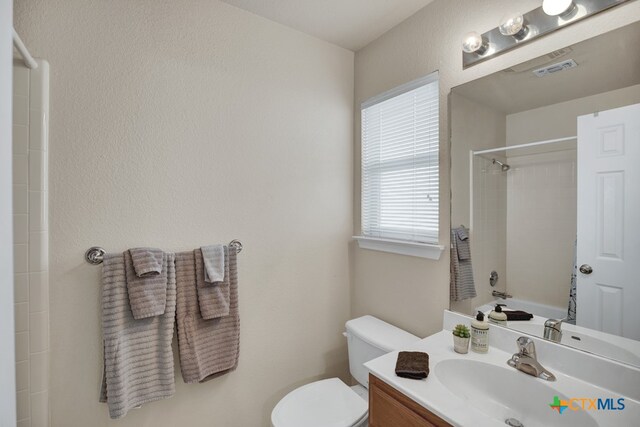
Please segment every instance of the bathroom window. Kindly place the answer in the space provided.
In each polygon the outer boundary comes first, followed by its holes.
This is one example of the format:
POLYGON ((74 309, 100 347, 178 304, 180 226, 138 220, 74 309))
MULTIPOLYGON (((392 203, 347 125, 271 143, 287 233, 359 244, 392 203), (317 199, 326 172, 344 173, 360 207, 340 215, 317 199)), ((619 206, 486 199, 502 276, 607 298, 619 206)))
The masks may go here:
POLYGON ((437 245, 439 226, 439 96, 438 73, 436 72, 375 97, 363 103, 361 108, 362 118, 361 126, 362 132, 362 236, 358 238, 361 247, 375 240, 388 244, 393 243, 410 243, 415 247, 437 245))

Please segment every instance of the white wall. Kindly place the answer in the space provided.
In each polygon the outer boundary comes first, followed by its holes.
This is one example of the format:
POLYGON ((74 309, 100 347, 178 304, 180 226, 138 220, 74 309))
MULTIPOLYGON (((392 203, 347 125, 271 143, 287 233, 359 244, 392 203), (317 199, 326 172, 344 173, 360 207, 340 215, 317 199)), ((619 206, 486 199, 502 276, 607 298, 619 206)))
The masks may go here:
POLYGON ((82 257, 88 246, 101 245, 113 252, 144 244, 177 251, 238 238, 245 246, 239 257, 241 337, 239 370, 201 385, 184 385, 178 372, 176 396, 129 412, 119 426, 166 425, 267 426, 271 409, 283 395, 305 382, 330 375, 348 378, 346 343, 341 333, 350 315, 348 244, 352 227, 353 53, 214 0, 87 2, 83 0, 56 2, 40 0, 16 3, 16 26, 34 55, 49 60, 51 70, 50 187, 51 379, 51 418, 53 426, 110 426, 105 405, 97 403, 102 360, 99 315, 100 268, 86 264, 82 257))
POLYGON ((13 257, 12 200, 12 128, 11 124, 12 110, 12 0, 0 0, 0 326, 0 340, 3 344, 0 353, 0 427, 13 427, 16 422, 14 333, 13 257))
MULTIPOLYGON (((355 106, 375 95, 436 70, 440 70, 441 109, 440 113, 441 145, 440 240, 444 245, 449 245, 450 209, 446 202, 450 195, 448 114, 447 95, 452 87, 492 73, 636 21, 640 18, 640 2, 631 2, 551 34, 531 43, 463 71, 461 64, 461 41, 465 33, 474 30, 481 33, 496 27, 505 10, 511 10, 514 4, 513 0, 437 0, 356 53, 355 76, 355 106)), ((449 307, 449 254, 447 250, 439 262, 360 249, 352 247, 353 271, 353 315, 373 314, 423 336, 441 329, 442 310, 449 307)), ((360 132, 356 124, 354 168, 354 194, 360 194, 360 132)), ((360 232, 360 198, 354 197, 354 233, 360 232)), ((540 6, 540 0, 522 0, 517 2, 519 9, 525 12, 540 6)), ((355 124, 360 123, 360 114, 357 108, 355 124)))

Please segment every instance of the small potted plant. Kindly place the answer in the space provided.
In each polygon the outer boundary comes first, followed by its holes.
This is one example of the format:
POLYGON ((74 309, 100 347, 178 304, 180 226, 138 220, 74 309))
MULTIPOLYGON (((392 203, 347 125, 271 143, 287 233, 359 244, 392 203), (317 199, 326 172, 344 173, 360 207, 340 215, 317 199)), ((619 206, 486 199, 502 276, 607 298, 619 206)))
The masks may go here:
POLYGON ((468 353, 469 346, 470 340, 470 332, 468 326, 461 324, 455 326, 453 331, 454 349, 457 353, 464 354, 468 353))

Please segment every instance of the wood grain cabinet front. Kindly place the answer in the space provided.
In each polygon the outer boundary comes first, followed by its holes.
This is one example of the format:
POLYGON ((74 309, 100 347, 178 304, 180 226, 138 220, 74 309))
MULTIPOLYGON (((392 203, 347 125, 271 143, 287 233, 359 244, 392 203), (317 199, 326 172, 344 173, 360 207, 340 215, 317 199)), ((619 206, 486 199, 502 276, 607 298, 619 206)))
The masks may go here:
POLYGON ((451 425, 411 399, 370 373, 369 380, 369 427, 446 427, 451 425))

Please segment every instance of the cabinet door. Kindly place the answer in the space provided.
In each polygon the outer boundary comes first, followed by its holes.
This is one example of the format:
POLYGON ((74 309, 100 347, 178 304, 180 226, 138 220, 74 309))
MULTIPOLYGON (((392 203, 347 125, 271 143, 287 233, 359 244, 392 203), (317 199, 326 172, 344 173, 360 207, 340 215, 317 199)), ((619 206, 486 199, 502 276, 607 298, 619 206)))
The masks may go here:
POLYGON ((370 374, 369 389, 369 427, 444 427, 450 425, 426 409, 395 389, 374 376, 370 374))

